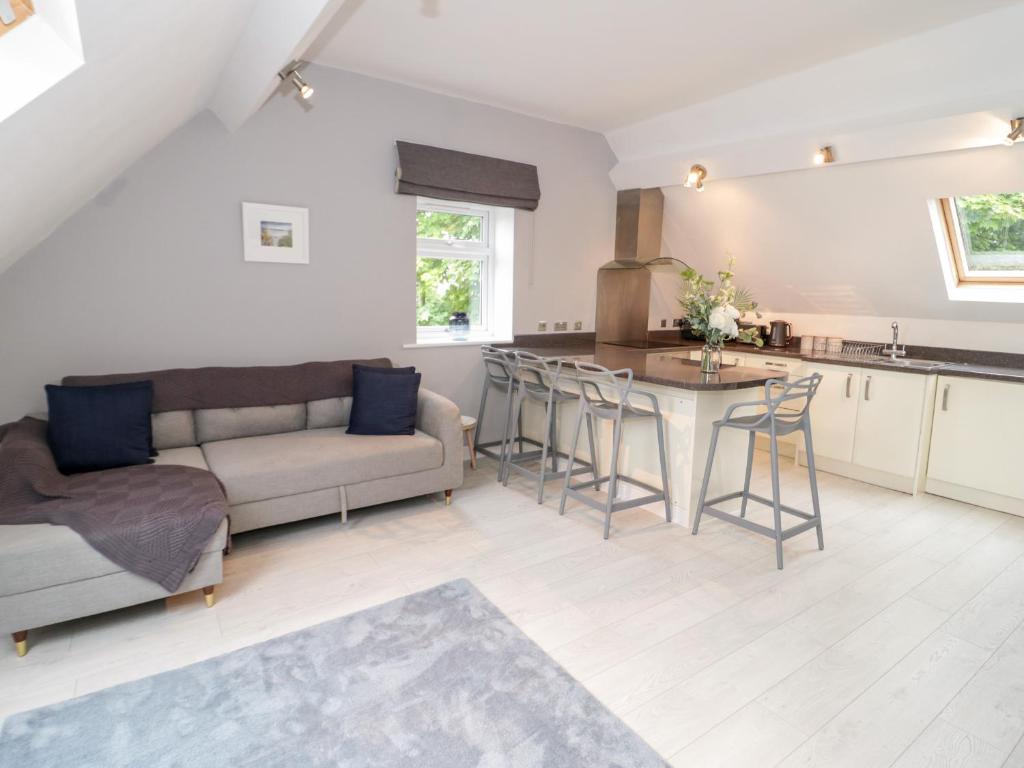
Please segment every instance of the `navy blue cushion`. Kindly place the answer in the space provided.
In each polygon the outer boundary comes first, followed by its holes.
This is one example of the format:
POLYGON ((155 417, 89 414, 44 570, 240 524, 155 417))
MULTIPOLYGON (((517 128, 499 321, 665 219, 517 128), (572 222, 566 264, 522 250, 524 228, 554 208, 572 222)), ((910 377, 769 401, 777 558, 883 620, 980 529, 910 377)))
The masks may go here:
POLYGON ((417 408, 418 393, 421 377, 414 367, 402 368, 384 368, 354 364, 353 369, 353 400, 348 430, 348 434, 365 435, 414 435, 417 408))
POLYGON ((152 440, 151 418, 153 397, 152 380, 122 384, 95 386, 46 386, 49 414, 47 437, 58 468, 65 474, 150 463, 152 440))

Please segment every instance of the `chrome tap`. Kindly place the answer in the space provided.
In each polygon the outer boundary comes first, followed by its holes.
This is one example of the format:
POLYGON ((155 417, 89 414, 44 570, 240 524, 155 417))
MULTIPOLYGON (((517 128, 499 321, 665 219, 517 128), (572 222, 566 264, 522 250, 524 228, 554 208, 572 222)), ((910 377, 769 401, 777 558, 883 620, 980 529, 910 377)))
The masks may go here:
POLYGON ((895 320, 891 325, 893 332, 893 337, 891 346, 883 349, 883 354, 890 356, 892 360, 896 360, 897 358, 906 356, 905 344, 901 346, 899 344, 899 324, 895 320))

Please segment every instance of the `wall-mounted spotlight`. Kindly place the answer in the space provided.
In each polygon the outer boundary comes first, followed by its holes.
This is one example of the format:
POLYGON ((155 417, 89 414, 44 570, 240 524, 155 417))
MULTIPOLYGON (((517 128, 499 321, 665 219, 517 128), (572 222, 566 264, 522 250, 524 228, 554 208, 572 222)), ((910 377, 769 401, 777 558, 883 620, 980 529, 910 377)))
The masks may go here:
POLYGON ((699 164, 694 164, 691 168, 683 184, 684 187, 692 188, 701 193, 704 189, 704 182, 707 176, 707 169, 703 166, 699 164))
POLYGON ((1015 118, 1010 120, 1010 130, 1003 142, 1008 146, 1011 146, 1024 135, 1024 118, 1015 118))
POLYGON ((294 61, 278 73, 279 78, 283 81, 290 81, 296 88, 303 99, 306 100, 310 99, 314 93, 314 89, 302 76, 299 70, 306 65, 306 62, 300 61, 294 61))
POLYGON ((813 158, 814 165, 823 165, 832 163, 834 159, 833 151, 831 146, 825 146, 818 149, 813 158))

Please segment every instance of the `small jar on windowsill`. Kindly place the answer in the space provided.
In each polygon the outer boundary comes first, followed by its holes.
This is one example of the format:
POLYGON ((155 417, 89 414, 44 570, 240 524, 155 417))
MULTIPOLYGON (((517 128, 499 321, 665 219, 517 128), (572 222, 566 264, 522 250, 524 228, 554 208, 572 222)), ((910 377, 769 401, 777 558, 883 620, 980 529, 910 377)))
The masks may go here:
POLYGON ((449 319, 449 332, 452 339, 458 341, 468 340, 470 333, 470 322, 467 313, 463 312, 454 312, 449 319))

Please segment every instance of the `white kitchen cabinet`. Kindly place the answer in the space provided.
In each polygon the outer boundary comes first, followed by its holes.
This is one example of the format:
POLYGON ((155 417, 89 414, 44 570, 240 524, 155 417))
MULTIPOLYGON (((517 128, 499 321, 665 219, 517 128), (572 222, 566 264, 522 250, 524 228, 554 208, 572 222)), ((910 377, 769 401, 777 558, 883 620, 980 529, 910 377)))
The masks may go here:
POLYGON ((926 398, 931 377, 922 375, 873 369, 862 369, 860 376, 860 401, 858 405, 854 442, 853 463, 860 466, 902 476, 913 476, 917 467, 921 440, 926 398))
POLYGON ((1024 384, 939 375, 933 423, 926 489, 930 492, 1024 515, 1024 472, 1021 468, 1020 443, 1024 428, 1024 384))
MULTIPOLYGON (((930 432, 932 401, 934 397, 935 377, 914 373, 822 364, 807 360, 802 374, 822 373, 823 378, 812 406, 812 434, 818 468, 868 482, 912 493, 923 488, 928 436, 930 432)), ((798 461, 806 463, 802 448, 798 446, 798 461)))
POLYGON ((815 456, 828 458, 843 462, 851 462, 853 457, 860 387, 860 369, 851 367, 813 364, 808 363, 804 373, 810 375, 815 372, 821 373, 823 377, 811 406, 811 424, 815 456))
POLYGON ((755 368, 765 368, 785 372, 790 374, 790 378, 797 378, 804 362, 798 358, 790 358, 776 357, 764 354, 751 354, 746 357, 745 366, 755 368))

